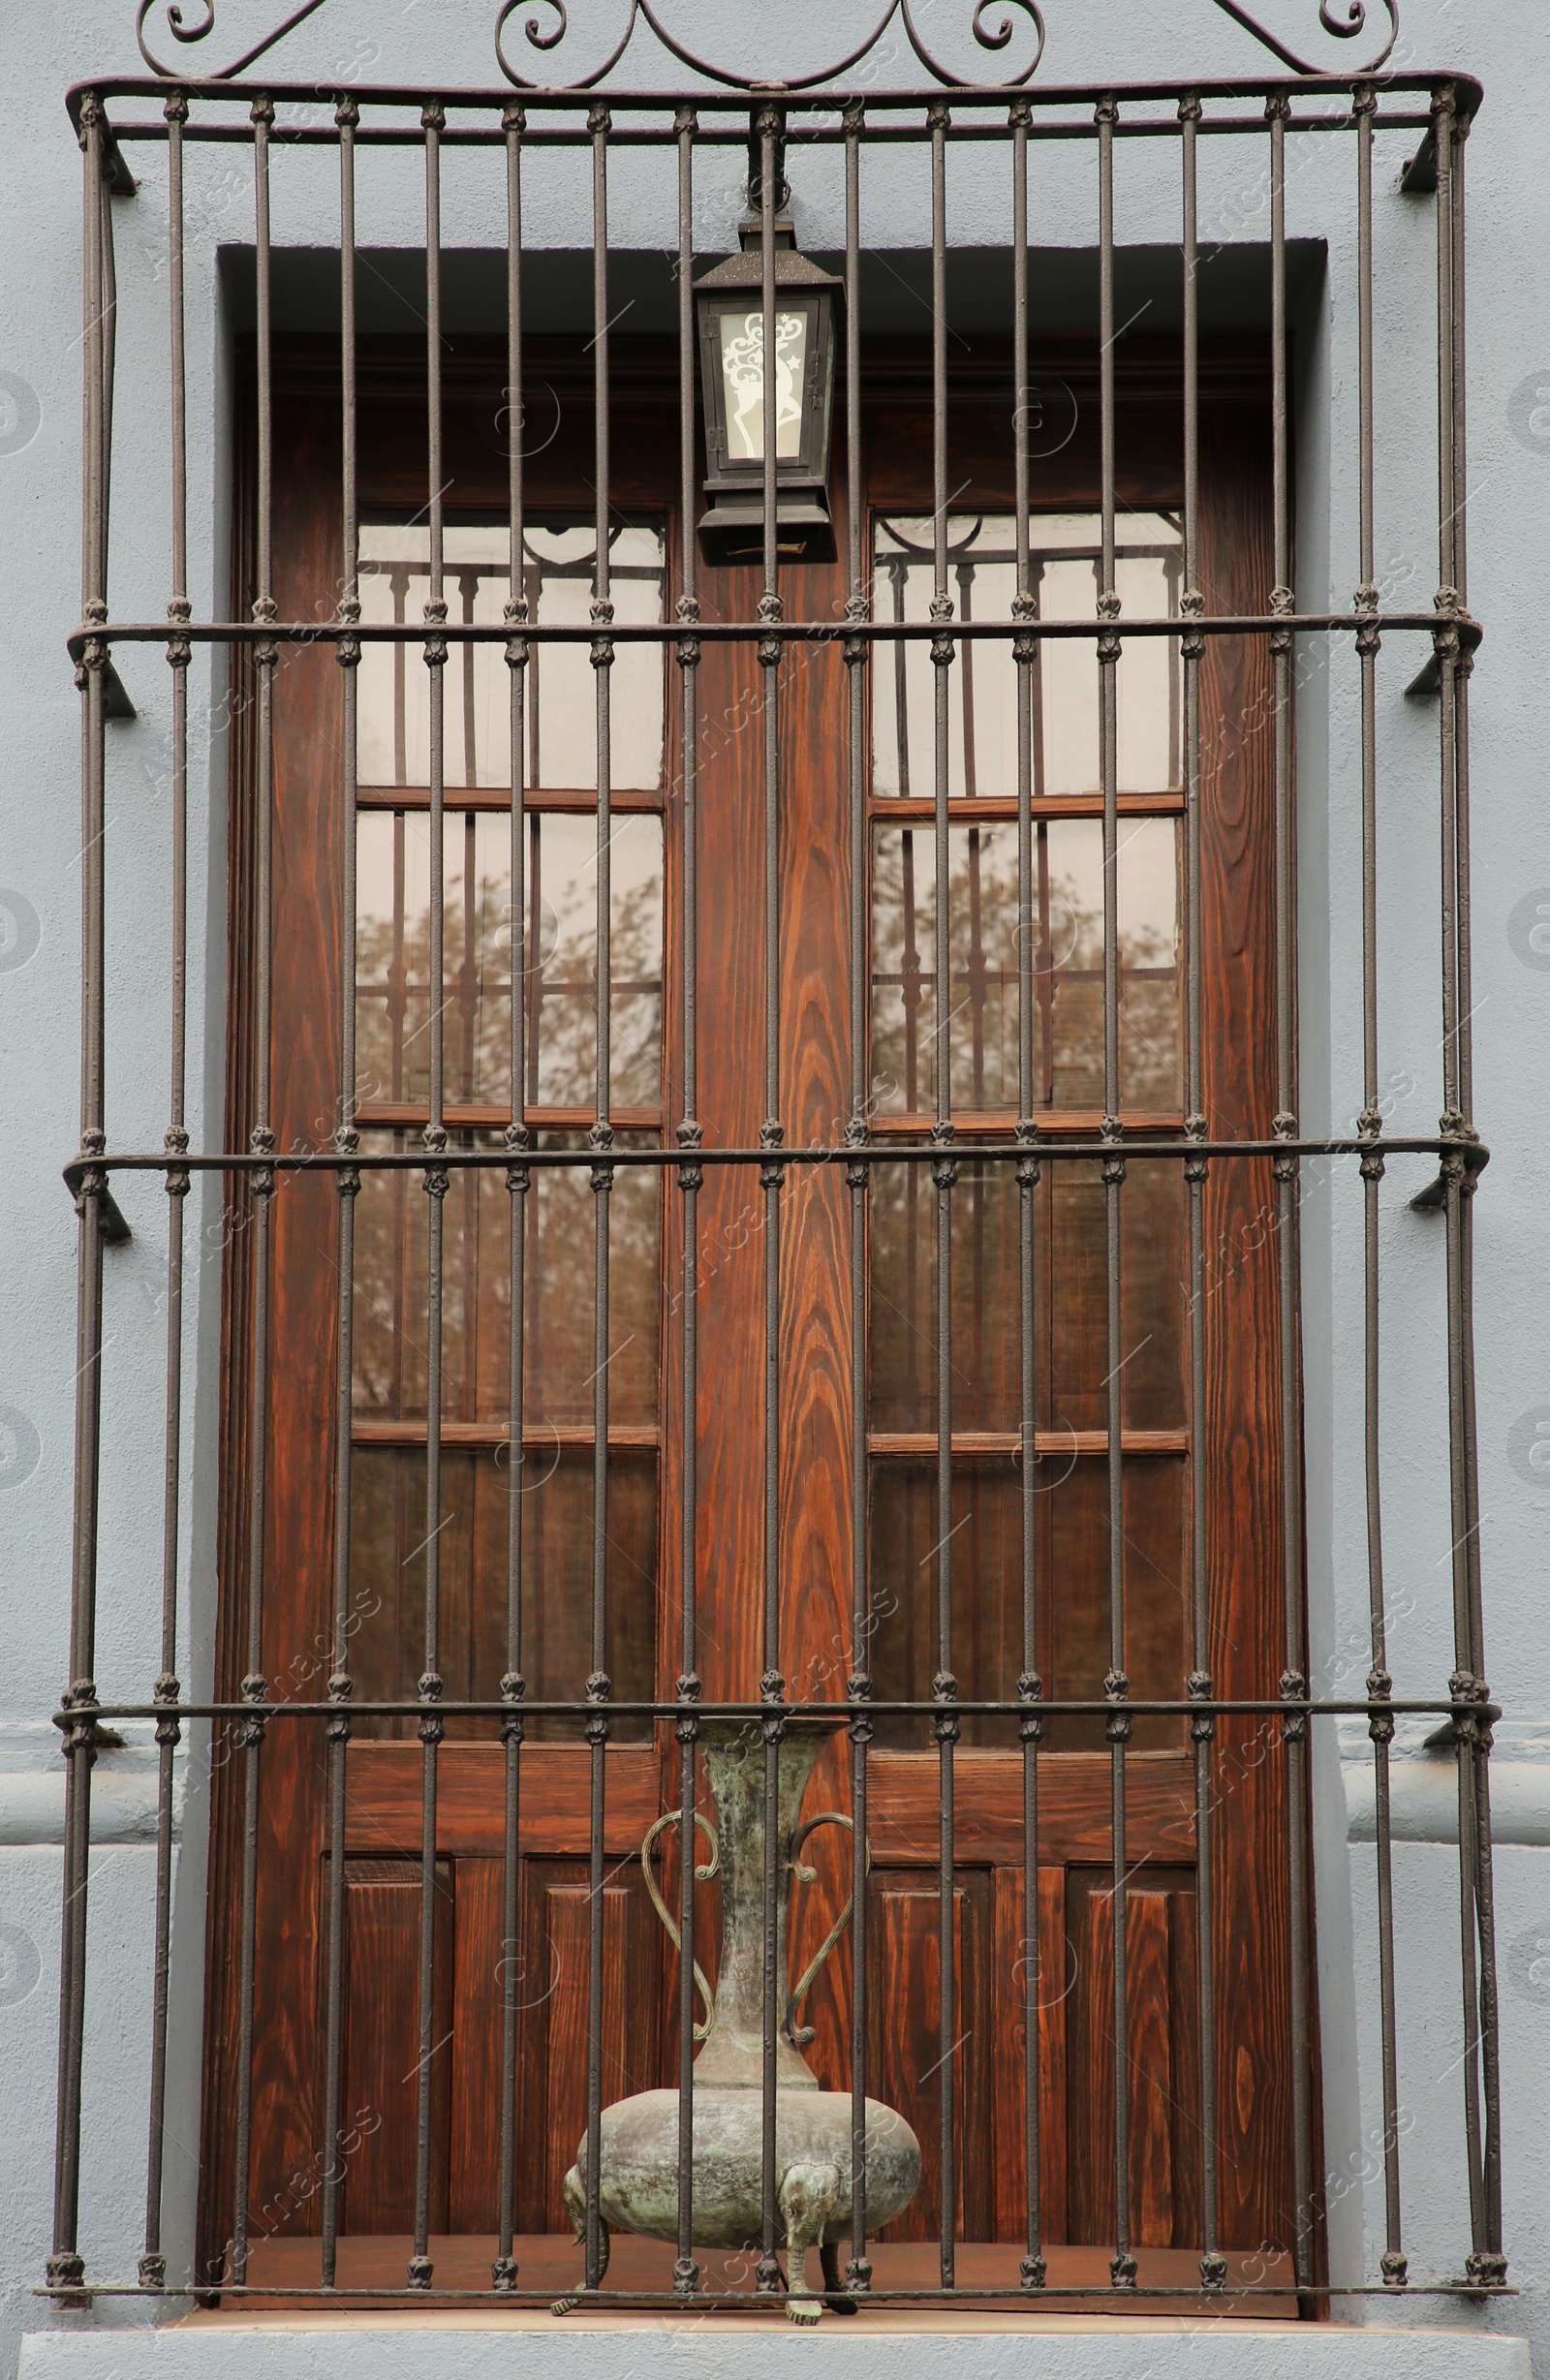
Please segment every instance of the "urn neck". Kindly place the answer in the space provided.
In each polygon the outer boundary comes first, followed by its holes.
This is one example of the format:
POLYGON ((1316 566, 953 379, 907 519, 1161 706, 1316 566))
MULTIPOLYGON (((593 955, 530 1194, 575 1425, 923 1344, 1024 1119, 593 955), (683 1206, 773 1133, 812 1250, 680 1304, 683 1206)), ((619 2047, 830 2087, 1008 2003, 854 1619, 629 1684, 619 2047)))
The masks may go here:
MULTIPOLYGON (((720 1861, 723 1923, 712 2028, 697 2061, 697 2082, 703 2086, 761 2087, 764 1995, 766 1764, 761 1723, 756 1719, 705 1719, 699 1729, 715 1813, 720 1861)), ((790 1988, 788 1955, 790 1847, 814 1767, 833 1728, 823 1722, 787 1720, 778 1748, 776 1785, 775 1871, 776 2087, 817 2089, 817 2077, 786 2036, 790 1988)))

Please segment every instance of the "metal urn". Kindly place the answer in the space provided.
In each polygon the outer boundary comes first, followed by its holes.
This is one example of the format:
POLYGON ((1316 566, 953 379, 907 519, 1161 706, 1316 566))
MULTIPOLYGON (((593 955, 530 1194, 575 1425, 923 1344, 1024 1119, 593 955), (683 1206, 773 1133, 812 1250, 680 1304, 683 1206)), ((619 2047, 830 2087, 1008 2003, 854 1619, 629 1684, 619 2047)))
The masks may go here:
MULTIPOLYGON (((757 2249, 761 2240, 763 2154, 764 1745, 758 1720, 706 1716, 698 1728, 716 1817, 711 1858, 698 1873, 722 1878, 723 1932, 716 1991, 695 1970, 707 2012, 695 2067, 692 2179, 693 2240, 698 2246, 757 2249)), ((852 2094, 822 2090, 800 2050, 813 2035, 796 2025, 800 2004, 850 1918, 849 1902, 794 1989, 787 1965, 789 1879, 813 1880, 798 1853, 819 1825, 852 1823, 834 1810, 800 1819, 802 1801, 823 1743, 837 1721, 789 1718, 779 1746, 776 1967, 781 2001, 776 2046, 776 2205, 789 2261, 787 2308, 796 2322, 817 2322, 826 2299, 845 2310, 836 2243, 851 2224, 852 2204, 852 2094), (805 2250, 820 2247, 825 2296, 811 2292, 804 2273, 805 2250)), ((678 2239, 679 2093, 665 2087, 625 2098, 603 2111, 598 2196, 604 2268, 609 2227, 670 2241, 678 2239)), ((920 2182, 920 2151, 914 2133, 897 2111, 869 2098, 865 2104, 866 2206, 869 2229, 881 2228, 904 2211, 920 2182)), ((585 2138, 563 2187, 578 2239, 585 2236, 588 2161, 585 2138)), ((683 1816, 672 1811, 651 1828, 640 1852, 652 1899, 676 1943, 677 1930, 650 1871, 654 1837, 683 1816)))

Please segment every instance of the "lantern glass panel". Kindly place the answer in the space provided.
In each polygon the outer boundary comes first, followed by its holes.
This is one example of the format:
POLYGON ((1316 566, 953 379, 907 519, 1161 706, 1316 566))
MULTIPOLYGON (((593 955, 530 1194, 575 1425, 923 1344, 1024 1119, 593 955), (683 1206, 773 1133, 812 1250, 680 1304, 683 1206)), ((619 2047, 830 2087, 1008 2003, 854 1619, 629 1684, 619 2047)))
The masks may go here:
MULTIPOLYGON (((718 311, 719 347, 725 392, 728 462, 762 462, 764 449, 764 371, 762 308, 741 306, 718 311)), ((775 322, 776 398, 776 457, 799 457, 802 445, 802 406, 809 324, 808 309, 778 310, 775 322)))

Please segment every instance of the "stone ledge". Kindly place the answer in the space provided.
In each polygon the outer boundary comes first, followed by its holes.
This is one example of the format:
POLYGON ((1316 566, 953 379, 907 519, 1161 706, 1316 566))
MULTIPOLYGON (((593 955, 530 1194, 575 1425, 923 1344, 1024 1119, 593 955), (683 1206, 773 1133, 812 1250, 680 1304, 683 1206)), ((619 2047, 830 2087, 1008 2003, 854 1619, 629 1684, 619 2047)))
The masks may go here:
POLYGON ((603 2360, 632 2380, 725 2380, 730 2365, 740 2380, 785 2380, 819 2358, 841 2380, 895 2380, 904 2355, 914 2380, 1532 2380, 1528 2341, 1471 2330, 1366 2328, 1221 2320, 1204 2326, 1166 2318, 962 2315, 952 2320, 880 2307, 855 2321, 827 2318, 815 2331, 755 2318, 651 2319, 626 2313, 556 2319, 545 2312, 404 2314, 387 2326, 374 2314, 309 2317, 199 2316, 156 2330, 61 2328, 22 2339, 19 2380, 594 2380, 603 2360))
MULTIPOLYGON (((1456 1760, 1444 1752, 1394 1760, 1390 1768, 1391 1830, 1394 1842, 1458 1843, 1458 1787, 1456 1760)), ((1550 1761, 1493 1756, 1489 1769, 1493 1843, 1540 1847, 1550 1845, 1550 1761)), ((1343 1763, 1349 1840, 1366 1843, 1376 1840, 1376 1786, 1371 1757, 1343 1763)))

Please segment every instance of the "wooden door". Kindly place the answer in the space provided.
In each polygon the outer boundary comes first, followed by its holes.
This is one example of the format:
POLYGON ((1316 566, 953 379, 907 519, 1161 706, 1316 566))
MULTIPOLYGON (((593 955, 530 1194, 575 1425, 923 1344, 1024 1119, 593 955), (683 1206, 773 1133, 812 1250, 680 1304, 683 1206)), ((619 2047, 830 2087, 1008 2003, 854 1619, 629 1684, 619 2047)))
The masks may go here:
MULTIPOLYGON (((1026 1910, 1015 1721, 966 1719, 956 1764, 957 2228, 969 2241, 1023 2235, 1023 1995, 1026 1945, 1038 1932, 1044 2198, 1049 2241, 1102 2244, 1113 2238, 1109 1763, 1100 1721, 1051 1720, 1040 1774, 1039 1896, 1026 1910)), ((1268 1166, 1216 1167, 1207 1185, 1208 1390, 1203 1444, 1192 1444, 1182 1183, 1134 1167, 1125 1195, 1125 1476, 1132 1693, 1176 1696, 1191 1666, 1186 1548, 1190 1465, 1203 1461, 1212 1499, 1212 1666, 1218 1692, 1273 1695, 1280 1667, 1278 1345, 1268 1166)), ((432 2230, 481 2239, 495 2225, 503 1961, 521 1980, 517 2225, 527 2235, 564 2228, 559 2184, 584 2124, 588 1753, 574 1722, 538 1720, 522 1756, 521 1936, 502 1940, 503 1758, 493 1722, 452 1721, 440 1758, 432 2230)), ((975 1160, 1015 1114, 1015 782, 1000 648, 964 645, 954 677, 951 1073, 962 1162, 953 1202, 956 1674, 965 1699, 1012 1697, 1021 1664, 1015 1237, 1005 1171, 975 1160)), ((546 651, 530 678, 526 880, 512 896, 504 666, 496 646, 447 667, 446 1117, 454 1142, 497 1144, 510 1116, 507 938, 513 897, 524 902, 529 975, 529 1124, 544 1139, 581 1139, 593 1118, 592 687, 585 646, 546 651)), ((348 1760, 345 2227, 399 2240, 411 2215, 418 2033, 420 1754, 413 1718, 356 1719, 348 1760)), ((351 1590, 356 1700, 414 1697, 423 1606, 425 1201, 418 1175, 367 1173, 357 1205, 351 1590)), ((1223 2243, 1284 2243, 1291 2237, 1286 1827, 1280 1764, 1240 1720, 1216 1740, 1217 2076, 1223 2243)), ((782 1203, 783 1661, 792 1695, 842 1697, 851 1661, 849 1216, 840 1169, 793 1168, 782 1203)), ((1107 1658, 1102 1191, 1086 1167, 1044 1168, 1037 1227, 1039 1669, 1051 1695, 1100 1693, 1107 1658)), ((613 1195, 608 1665, 616 1697, 670 1694, 678 1667, 677 1189, 655 1173, 624 1174, 613 1195)), ((1201 2225, 1193 1771, 1182 1724, 1137 1720, 1129 1760, 1132 2180, 1137 2244, 1197 2247, 1201 2225)), ((320 1728, 273 1725, 264 1756, 254 2092, 253 2240, 314 2240, 320 2218, 327 1756, 320 1728)), ((541 1175, 527 1194, 524 1668, 533 1696, 578 1695, 588 1663, 592 1195, 584 1172, 541 1175)), ((928 1697, 934 1659, 934 1229, 917 1166, 879 1166, 868 1250, 873 1667, 880 1695, 928 1697)), ((327 1673, 338 1288, 335 1191, 324 1178, 287 1176, 276 1201, 264 1667, 273 1692, 315 1699, 327 1673)), ((423 665, 370 647, 360 680, 359 1121, 366 1146, 417 1146, 425 1112, 427 870, 423 665)), ((503 1170, 454 1174, 448 1200, 442 1664, 448 1697, 495 1695, 505 1656, 509 1306, 503 1170)), ((710 1167, 699 1198, 699 1666, 707 1700, 755 1694, 761 1665, 760 1196, 752 1176, 710 1167)), ((1212 640, 1204 666, 1205 1095, 1213 1134, 1266 1133, 1272 1104, 1270 692, 1262 654, 1212 640)), ((789 1141, 833 1143, 849 1107, 847 693, 838 650, 798 647, 781 673, 783 1111, 789 1141)), ((274 1124, 281 1147, 325 1140, 334 1128, 340 918, 340 670, 330 651, 287 648, 276 693, 274 1124)), ((623 1142, 670 1140, 677 1113, 681 876, 676 666, 647 646, 615 668, 614 1120, 623 1142)), ((708 643, 700 665, 700 1111, 709 1144, 758 1139, 762 1035, 761 766, 752 647, 708 643)), ((931 970, 929 663, 921 646, 883 651, 871 672, 870 957, 874 1131, 918 1135, 929 1123, 940 1036, 931 970)), ((1075 642, 1044 647, 1038 743, 1038 1121, 1045 1131, 1091 1128, 1102 1103, 1096 667, 1075 642)), ((940 2223, 938 1764, 927 1736, 881 1726, 870 1764, 872 2086, 913 2121, 926 2154, 922 2188, 895 2240, 935 2239, 940 2223)), ((1121 666, 1123 1085, 1127 1127, 1181 1125, 1182 799, 1176 682, 1158 643, 1121 666)), ((677 1800, 671 1729, 616 1723, 607 1758, 604 2097, 670 2082, 677 1968, 651 1916, 635 1854, 650 1822, 677 1800)), ((612 566, 618 617, 670 618, 686 525, 676 516, 674 359, 648 341, 616 340, 612 566)), ((418 619, 425 594, 423 357, 385 342, 362 359, 362 596, 368 617, 418 619)), ((275 595, 283 618, 331 610, 340 549, 337 354, 300 344, 281 356, 276 432, 275 595)), ((1262 609, 1268 584, 1268 400, 1262 356, 1239 348, 1207 358, 1201 575, 1212 610, 1262 609)), ((930 466, 926 358, 902 346, 869 366, 865 537, 878 603, 911 616, 925 607, 930 466)), ((1121 353, 1121 592, 1133 608, 1177 607, 1178 358, 1134 348, 1121 353)), ((590 362, 560 343, 531 355, 557 431, 529 468, 529 596, 538 616, 583 615, 590 595, 590 362)), ((950 396, 954 593, 961 612, 1009 606, 1009 366, 1004 349, 976 348, 950 396)), ((492 431, 500 360, 476 342, 448 357, 447 592, 451 617, 501 616, 506 467, 492 431)), ((1077 431, 1060 455, 1035 466, 1040 603, 1091 608, 1097 492, 1096 368, 1090 349, 1046 358, 1075 391, 1077 431)), ((204 2251, 214 2273, 231 2221, 238 1795, 217 1792, 207 2071, 204 2251)), ((245 1625, 243 1347, 249 1285, 239 1193, 229 1251, 222 1685, 232 1691, 245 1625)), ((232 1145, 243 1145, 251 1044, 253 770, 243 712, 232 814, 232 1145)), ((842 1953, 817 1986, 811 2056, 826 2086, 847 2088, 852 1973, 842 1953)), ((837 616, 843 572, 817 565, 782 572, 789 617, 837 616)), ((798 1920, 797 1955, 817 1944, 846 1888, 833 1851, 798 1920)), ((706 572, 705 616, 752 613, 750 572, 706 572)), ((825 1753, 810 1807, 846 1805, 843 1740, 825 1753)))

